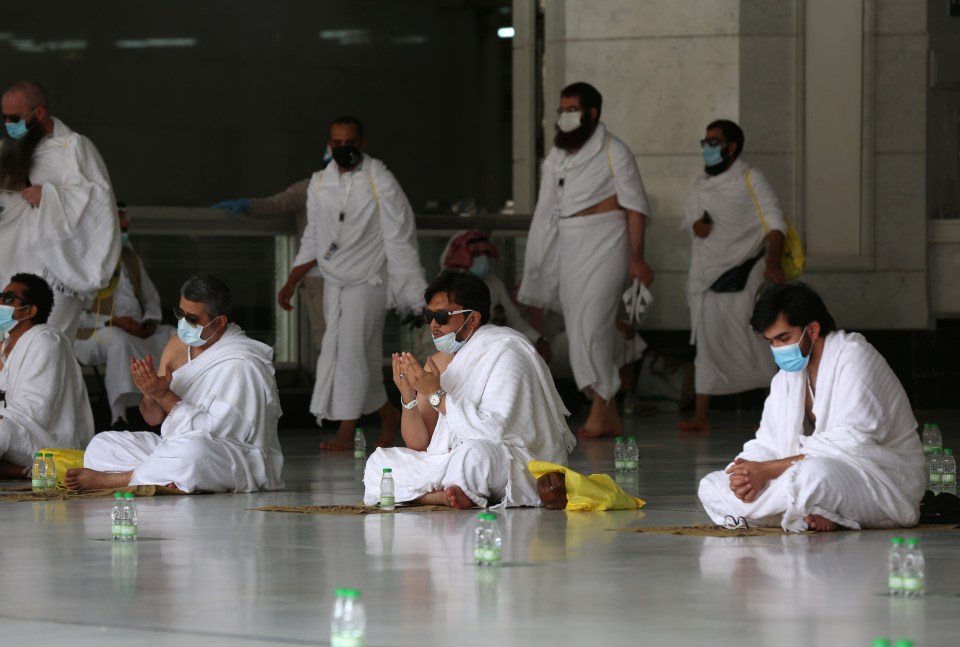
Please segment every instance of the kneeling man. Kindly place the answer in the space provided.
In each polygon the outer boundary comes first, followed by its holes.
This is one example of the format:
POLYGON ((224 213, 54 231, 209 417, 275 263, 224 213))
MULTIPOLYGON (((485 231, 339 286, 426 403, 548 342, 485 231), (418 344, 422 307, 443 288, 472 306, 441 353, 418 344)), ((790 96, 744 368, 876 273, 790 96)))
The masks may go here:
POLYGON ((490 325, 490 292, 483 280, 471 273, 442 272, 426 289, 424 316, 431 329, 437 352, 422 367, 410 352, 393 355, 394 380, 401 393, 403 409, 400 431, 408 448, 378 449, 368 460, 364 477, 366 505, 378 503, 383 468, 392 468, 396 501, 446 505, 459 508, 497 504, 504 506, 535 506, 540 504, 535 480, 526 468, 529 460, 542 460, 565 465, 575 442, 564 417, 568 414, 554 386, 550 372, 529 340, 513 329, 490 325))
POLYGON ((160 437, 150 432, 102 432, 90 443, 84 458, 84 469, 68 470, 65 481, 70 489, 109 488, 143 484, 166 485, 183 491, 244 492, 281 489, 282 455, 277 434, 277 422, 281 414, 272 364, 272 348, 248 338, 236 324, 229 323, 230 290, 221 280, 206 274, 195 274, 181 288, 180 306, 173 311, 179 321, 178 336, 171 339, 162 355, 159 375, 150 356, 131 360, 131 372, 142 397, 139 410, 150 425, 162 424, 160 437))
POLYGON ((911 408, 902 386, 883 358, 860 334, 836 331, 834 321, 819 296, 808 286, 797 282, 774 287, 755 306, 750 326, 767 339, 780 370, 773 379, 757 434, 727 469, 709 474, 700 483, 699 498, 714 523, 723 523, 727 516, 746 519, 751 525, 780 527, 789 531, 902 527, 916 525, 925 485, 924 455, 911 408))
POLYGON ((0 333, 7 336, 0 349, 0 478, 21 478, 28 474, 36 451, 47 447, 83 448, 94 435, 94 426, 87 391, 70 342, 60 330, 46 324, 54 305, 54 292, 44 279, 32 274, 16 273, 0 295, 0 333))

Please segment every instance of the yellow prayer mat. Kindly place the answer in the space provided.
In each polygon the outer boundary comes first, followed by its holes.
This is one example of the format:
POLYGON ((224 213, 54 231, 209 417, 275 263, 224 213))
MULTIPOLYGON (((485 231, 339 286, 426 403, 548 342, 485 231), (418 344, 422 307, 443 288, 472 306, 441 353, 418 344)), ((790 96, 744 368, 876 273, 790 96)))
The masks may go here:
POLYGON ((79 491, 72 491, 60 488, 53 492, 36 493, 32 491, 32 486, 28 485, 0 488, 0 502, 19 501, 41 501, 108 498, 119 492, 124 493, 132 493, 139 497, 151 497, 157 495, 174 495, 187 494, 164 486, 150 485, 141 485, 110 489, 102 489, 79 491))
POLYGON ((276 505, 250 509, 254 511, 285 512, 320 515, 348 515, 381 514, 396 512, 424 512, 451 511, 455 509, 447 506, 433 505, 420 505, 398 506, 392 511, 383 510, 376 506, 336 505, 319 505, 287 506, 276 505))
MULTIPOLYGON (((797 534, 803 535, 822 534, 818 531, 809 530, 796 533, 784 531, 780 528, 763 528, 757 527, 749 528, 727 529, 722 526, 707 524, 688 526, 671 526, 623 528, 607 529, 612 531, 650 534, 707 537, 743 537, 797 534)), ((908 530, 912 532, 950 530, 960 528, 960 526, 952 524, 921 524, 912 528, 892 528, 855 530, 840 528, 833 532, 895 532, 908 530)))
POLYGON ((609 475, 603 474, 583 475, 566 467, 543 461, 535 461, 528 462, 528 469, 534 477, 538 479, 546 474, 559 472, 564 474, 567 499, 566 511, 634 510, 645 506, 644 501, 631 495, 622 489, 609 475))

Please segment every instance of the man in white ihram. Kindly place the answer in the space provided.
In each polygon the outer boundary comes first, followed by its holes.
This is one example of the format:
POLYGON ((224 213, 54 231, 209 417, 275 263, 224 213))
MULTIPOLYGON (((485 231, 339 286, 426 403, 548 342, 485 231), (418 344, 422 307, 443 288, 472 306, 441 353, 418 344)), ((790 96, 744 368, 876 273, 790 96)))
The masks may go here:
POLYGON ((50 114, 45 90, 35 81, 20 81, 3 93, 2 106, 5 128, 0 147, 0 282, 6 282, 14 272, 28 272, 44 277, 56 293, 55 306, 48 323, 62 331, 72 343, 75 338, 83 308, 91 303, 98 290, 107 286, 118 267, 120 238, 113 194, 105 164, 91 140, 74 132, 50 114))
POLYGON ((364 503, 371 506, 380 500, 380 483, 384 468, 392 468, 396 501, 450 506, 460 509, 476 506, 540 506, 535 480, 526 468, 529 460, 542 460, 564 465, 576 442, 564 419, 568 414, 554 386, 548 369, 530 341, 512 329, 489 324, 490 292, 483 280, 468 272, 442 272, 426 289, 424 317, 430 324, 437 351, 423 367, 410 352, 393 354, 394 381, 401 393, 402 416, 401 431, 407 448, 378 449, 366 462, 364 503))
POLYGON ((160 361, 161 371, 158 375, 151 357, 131 360, 131 373, 143 396, 139 409, 150 425, 161 425, 161 436, 148 432, 103 432, 97 435, 86 450, 83 468, 68 470, 65 480, 70 489, 110 488, 144 484, 163 485, 183 491, 244 492, 281 489, 283 459, 277 435, 277 422, 281 414, 274 376, 271 347, 247 337, 237 325, 227 322, 231 303, 229 288, 220 280, 207 274, 195 274, 184 283, 178 309, 178 335, 169 341, 160 361))
POLYGON ((790 283, 774 287, 757 302, 751 321, 752 328, 768 340, 780 372, 774 377, 757 434, 726 469, 709 474, 700 482, 699 497, 708 515, 717 524, 746 522, 752 526, 781 527, 787 531, 906 527, 915 525, 919 518, 919 504, 925 489, 925 461, 915 419, 901 384, 882 357, 861 335, 835 330, 835 323, 819 296, 803 283, 790 283))

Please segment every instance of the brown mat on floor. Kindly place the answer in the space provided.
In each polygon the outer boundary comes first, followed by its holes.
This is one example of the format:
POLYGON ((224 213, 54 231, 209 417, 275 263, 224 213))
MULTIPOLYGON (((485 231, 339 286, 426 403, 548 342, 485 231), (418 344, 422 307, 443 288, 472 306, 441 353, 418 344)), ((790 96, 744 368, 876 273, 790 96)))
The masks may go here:
POLYGON ((450 511, 455 509, 446 506, 430 505, 397 506, 394 511, 386 511, 374 506, 328 505, 281 506, 267 506, 251 509, 255 511, 287 512, 307 514, 338 515, 349 515, 380 514, 392 512, 423 512, 450 511))
MULTIPOLYGON (((793 534, 822 534, 816 531, 805 531, 798 533, 789 533, 779 528, 757 528, 728 530, 723 527, 709 524, 702 524, 690 526, 672 526, 621 528, 607 529, 612 531, 651 534, 708 537, 740 537, 763 536, 793 534)), ((857 531, 841 529, 836 532, 864 532, 879 531, 890 532, 900 530, 913 532, 922 531, 953 530, 960 527, 954 524, 921 524, 912 528, 869 529, 857 531)))
POLYGON ((77 492, 61 489, 51 493, 33 493, 31 484, 12 487, 0 487, 0 502, 15 501, 38 501, 84 499, 109 498, 118 492, 127 493, 133 493, 138 497, 151 497, 157 495, 170 495, 185 494, 179 491, 162 486, 148 485, 142 485, 113 489, 102 489, 77 492))

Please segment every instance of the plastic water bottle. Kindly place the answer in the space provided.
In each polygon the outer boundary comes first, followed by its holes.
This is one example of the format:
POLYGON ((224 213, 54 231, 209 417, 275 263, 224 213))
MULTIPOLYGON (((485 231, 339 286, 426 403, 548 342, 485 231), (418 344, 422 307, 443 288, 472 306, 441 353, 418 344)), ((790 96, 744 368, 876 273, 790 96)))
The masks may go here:
POLYGON ((948 448, 943 450, 942 492, 947 492, 956 496, 956 461, 951 449, 948 448))
POLYGON ((53 454, 51 453, 44 453, 45 477, 46 483, 45 490, 51 494, 57 490, 57 476, 56 467, 53 454))
POLYGON ((132 493, 126 493, 123 495, 127 511, 124 521, 126 522, 126 541, 136 541, 138 538, 138 513, 135 500, 135 495, 132 493))
POLYGON ((919 539, 915 538, 911 538, 907 540, 907 547, 903 562, 903 573, 904 595, 911 598, 923 597, 925 590, 925 562, 919 539))
POLYGON ((354 438, 354 458, 357 460, 366 460, 366 440, 363 431, 363 429, 358 427, 356 430, 354 438))
POLYGON ((489 524, 484 511, 477 514, 477 521, 474 530, 474 540, 473 544, 474 550, 474 563, 477 565, 483 565, 487 546, 487 531, 489 524))
POLYGON ((635 437, 629 437, 626 447, 626 453, 625 470, 628 472, 637 473, 639 470, 639 449, 635 437))
POLYGON ((42 452, 35 452, 34 457, 31 474, 32 480, 32 491, 35 493, 44 493, 46 490, 46 468, 43 457, 42 452))
POLYGON ((942 439, 938 424, 934 423, 925 423, 922 434, 922 441, 925 452, 929 454, 935 448, 942 448, 942 439))
POLYGON ((940 448, 935 447, 930 455, 929 462, 929 489, 935 493, 940 492, 942 485, 942 478, 944 473, 942 456, 940 448))
POLYGON ((356 589, 342 588, 336 590, 333 615, 331 626, 331 647, 363 647, 365 643, 365 613, 361 597, 361 592, 356 589))
POLYGON ((501 563, 502 553, 502 540, 497 515, 489 512, 478 513, 478 523, 475 531, 474 560, 477 565, 486 566, 497 566, 501 563))
POLYGON ((894 537, 891 540, 888 562, 889 566, 888 571, 888 589, 891 596, 899 597, 904 595, 903 569, 904 553, 904 540, 900 537, 894 537))
POLYGON ((395 510, 395 488, 391 468, 384 468, 380 486, 380 509, 390 511, 395 510))
POLYGON ((118 492, 114 494, 114 505, 111 514, 111 539, 114 541, 122 541, 123 537, 122 522, 122 511, 124 503, 124 499, 123 494, 118 492))
POLYGON ((626 449, 623 437, 617 436, 615 442, 614 453, 615 471, 619 473, 625 470, 626 458, 626 449))

